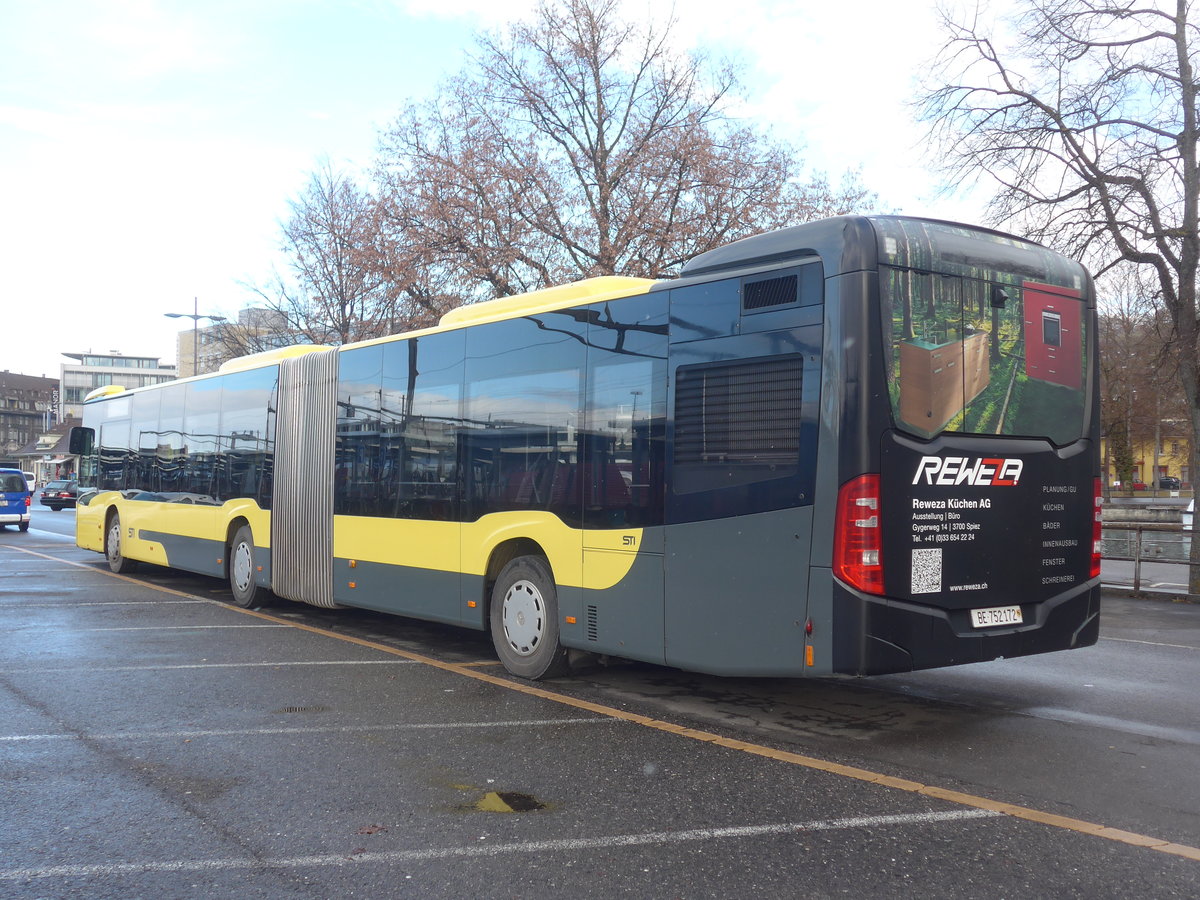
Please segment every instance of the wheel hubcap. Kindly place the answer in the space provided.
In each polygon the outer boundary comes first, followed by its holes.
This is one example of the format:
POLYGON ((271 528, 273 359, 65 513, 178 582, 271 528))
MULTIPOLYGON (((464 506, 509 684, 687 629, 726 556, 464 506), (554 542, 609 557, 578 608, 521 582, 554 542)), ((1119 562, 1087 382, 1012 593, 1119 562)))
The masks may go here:
POLYGON ((252 562, 250 548, 244 543, 239 543, 234 551, 233 566, 233 579, 238 591, 245 591, 249 587, 252 575, 252 562))
POLYGON ((118 558, 120 550, 120 533, 118 524, 114 523, 110 528, 108 534, 108 554, 110 558, 118 558))
POLYGON ((522 656, 528 656, 534 653, 538 647, 545 628, 544 601, 539 589, 529 580, 521 580, 512 585, 508 590, 503 600, 502 619, 506 639, 513 651, 522 656))

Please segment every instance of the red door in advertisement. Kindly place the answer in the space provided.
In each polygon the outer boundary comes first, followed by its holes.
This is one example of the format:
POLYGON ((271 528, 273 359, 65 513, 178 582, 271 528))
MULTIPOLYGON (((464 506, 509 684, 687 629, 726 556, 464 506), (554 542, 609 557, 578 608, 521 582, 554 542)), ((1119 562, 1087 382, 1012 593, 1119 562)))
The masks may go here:
POLYGON ((1023 285, 1024 306, 1025 370, 1027 377, 1079 390, 1081 389, 1082 353, 1081 311, 1080 292, 1066 288, 1027 282, 1023 285))

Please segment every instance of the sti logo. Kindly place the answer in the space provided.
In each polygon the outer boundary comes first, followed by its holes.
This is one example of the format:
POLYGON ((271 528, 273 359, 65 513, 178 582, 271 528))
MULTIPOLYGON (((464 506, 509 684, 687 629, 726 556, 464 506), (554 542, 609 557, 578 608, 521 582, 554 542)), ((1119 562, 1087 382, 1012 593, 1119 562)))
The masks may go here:
POLYGON ((1023 461, 1019 459, 979 458, 974 460, 964 457, 940 457, 922 456, 911 484, 922 484, 952 486, 966 484, 976 486, 1017 486, 1023 467, 1023 461))

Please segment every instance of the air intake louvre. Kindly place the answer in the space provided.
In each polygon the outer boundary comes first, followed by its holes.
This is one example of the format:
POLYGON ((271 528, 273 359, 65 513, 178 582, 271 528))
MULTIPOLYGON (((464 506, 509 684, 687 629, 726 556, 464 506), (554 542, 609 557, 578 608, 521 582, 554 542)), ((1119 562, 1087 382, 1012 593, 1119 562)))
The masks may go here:
POLYGON ((795 273, 779 277, 747 282, 743 286, 743 309, 750 311, 796 303, 798 299, 799 278, 795 273))
POLYGON ((587 640, 594 642, 598 640, 598 614, 597 607, 593 605, 588 605, 586 619, 586 632, 587 640))
POLYGON ((676 389, 674 462, 681 465, 703 463, 795 463, 798 459, 801 425, 803 357, 795 356, 741 362, 728 365, 680 369, 676 389))

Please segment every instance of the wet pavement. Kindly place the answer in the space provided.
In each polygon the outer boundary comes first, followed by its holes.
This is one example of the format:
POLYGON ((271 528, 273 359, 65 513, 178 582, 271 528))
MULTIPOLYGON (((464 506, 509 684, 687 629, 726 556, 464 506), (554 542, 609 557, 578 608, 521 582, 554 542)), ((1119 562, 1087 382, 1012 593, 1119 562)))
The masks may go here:
POLYGON ((28 534, 0 531, 0 607, 6 626, 0 660, 0 897, 597 897, 924 896, 1194 896, 1200 889, 1200 859, 1054 825, 1052 815, 1192 847, 1200 844, 1200 779, 1193 767, 1200 730, 1192 689, 1200 672, 1200 606, 1109 598, 1100 646, 1079 652, 867 680, 719 679, 637 664, 616 665, 534 686, 505 676, 485 635, 351 610, 317 610, 286 603, 254 614, 228 606, 221 582, 150 568, 134 579, 111 576, 102 560, 36 523, 28 534), (1009 815, 973 801, 1013 803, 1009 815))

